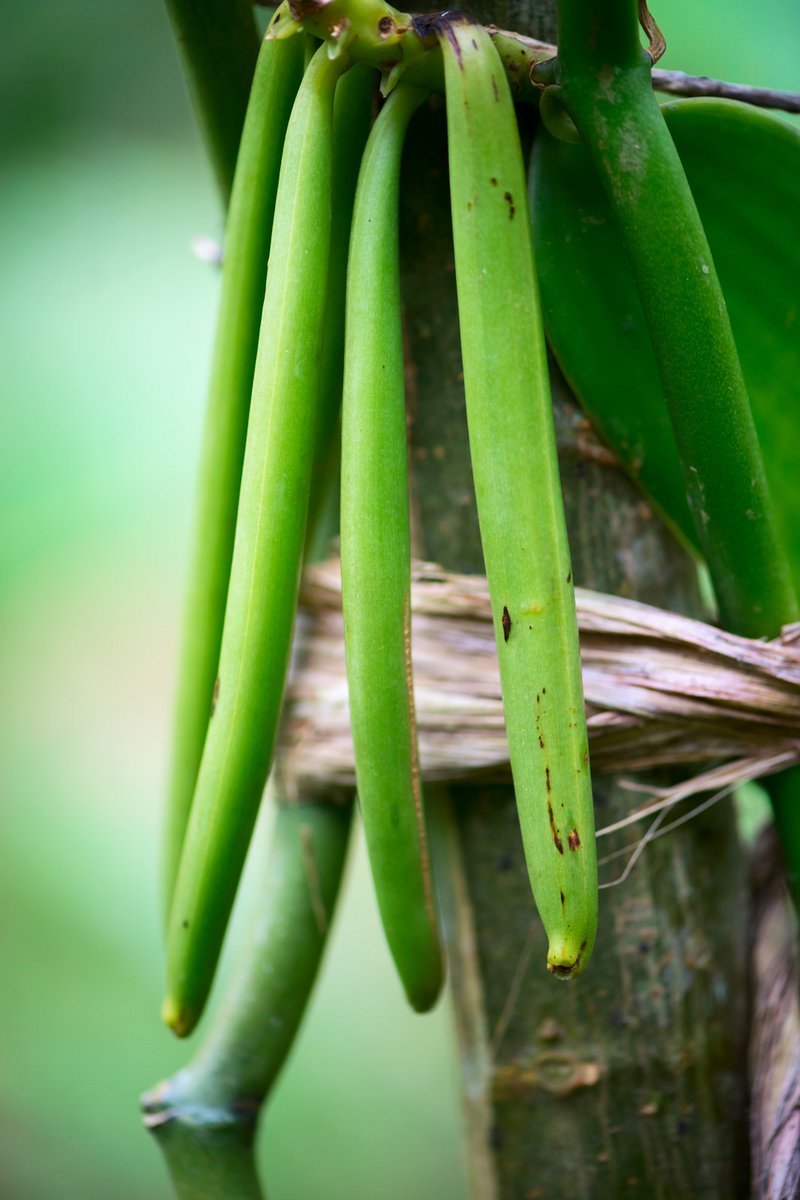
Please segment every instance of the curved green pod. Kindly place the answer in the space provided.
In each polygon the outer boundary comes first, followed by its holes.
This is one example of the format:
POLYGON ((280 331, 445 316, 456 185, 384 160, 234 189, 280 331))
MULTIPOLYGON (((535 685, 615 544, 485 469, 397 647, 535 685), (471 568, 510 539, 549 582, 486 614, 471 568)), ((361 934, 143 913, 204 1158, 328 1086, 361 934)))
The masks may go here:
POLYGON ((391 94, 375 124, 365 151, 355 201, 348 270, 342 434, 341 535, 342 592, 349 699, 358 793, 376 894, 386 938, 411 1005, 420 1012, 431 1007, 440 993, 443 971, 417 753, 410 651, 410 544, 405 396, 399 272, 398 219, 400 167, 407 122, 425 94, 401 85, 391 94))
MULTIPOLYGON (((729 101, 698 99, 667 102, 660 107, 685 171, 709 243, 725 299, 760 442, 776 521, 789 556, 796 587, 800 582, 800 472, 796 470, 795 434, 800 406, 800 329, 794 315, 800 306, 800 240, 795 235, 796 214, 800 209, 800 132, 761 110, 729 101)), ((684 479, 649 332, 616 220, 585 148, 568 145, 540 129, 531 160, 531 207, 545 326, 558 363, 590 418, 646 493, 692 545, 698 543, 686 500, 684 479)))
POLYGON ((502 66, 487 33, 475 25, 453 22, 440 36, 444 59, 454 246, 469 437, 482 542, 493 612, 511 763, 523 841, 534 897, 549 939, 548 969, 564 979, 578 974, 586 965, 595 941, 597 918, 597 876, 593 807, 573 585, 560 486, 544 341, 532 253, 523 162, 513 107, 502 66))
POLYGON ((162 898, 166 925, 206 735, 218 665, 233 546, 239 490, 267 268, 267 262, 285 133, 303 69, 302 39, 279 42, 265 39, 257 62, 226 225, 222 283, 205 422, 193 540, 180 655, 162 860, 162 898))
POLYGON ((289 658, 306 521, 319 392, 319 348, 324 321, 329 249, 333 102, 337 79, 347 64, 344 55, 332 61, 322 46, 306 71, 289 122, 282 161, 240 493, 234 549, 215 697, 170 914, 167 954, 167 990, 162 1017, 179 1037, 190 1033, 201 1013, 212 981, 271 758, 289 658))

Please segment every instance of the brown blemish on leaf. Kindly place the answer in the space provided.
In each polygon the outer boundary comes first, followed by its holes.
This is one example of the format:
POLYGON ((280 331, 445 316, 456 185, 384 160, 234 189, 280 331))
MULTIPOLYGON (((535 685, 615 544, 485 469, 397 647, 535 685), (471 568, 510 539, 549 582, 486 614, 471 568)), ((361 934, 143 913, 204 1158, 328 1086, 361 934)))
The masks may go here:
POLYGON ((220 680, 219 676, 215 680, 212 696, 210 715, 213 716, 218 701, 220 690, 220 680))
POLYGON ((571 571, 567 573, 566 580, 567 584, 571 583, 572 577, 571 571))
POLYGON ((565 897, 564 893, 561 889, 560 892, 560 899, 562 910, 564 909, 565 905, 565 897))
POLYGON ((501 620, 504 637, 504 641, 508 642, 511 630, 511 626, 512 624, 509 612, 507 606, 504 606, 501 620))
POLYGON ((571 851, 575 851, 580 847, 581 843, 577 829, 573 828, 568 835, 568 844, 571 851))
POLYGON ((504 198, 508 204, 509 210, 509 219, 513 220, 516 210, 512 194, 507 191, 504 194, 504 198))
POLYGON ((495 177, 491 177, 490 181, 491 185, 496 187, 498 184, 497 178, 495 177))

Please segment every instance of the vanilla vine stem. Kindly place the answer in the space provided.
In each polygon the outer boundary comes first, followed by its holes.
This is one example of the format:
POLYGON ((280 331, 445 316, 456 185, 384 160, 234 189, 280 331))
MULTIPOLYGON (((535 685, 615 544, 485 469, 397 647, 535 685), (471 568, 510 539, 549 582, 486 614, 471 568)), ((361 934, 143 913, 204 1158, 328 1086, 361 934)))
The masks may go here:
MULTIPOLYGON (((733 632, 752 637, 777 637, 782 626, 797 619, 798 607, 787 556, 774 519, 757 435, 724 299, 703 227, 682 166, 651 86, 651 58, 641 49, 636 0, 608 0, 598 21, 595 0, 558 0, 559 57, 535 68, 534 75, 545 87, 541 103, 542 117, 557 135, 568 117, 586 148, 614 212, 645 315, 684 472, 687 495, 698 542, 711 574, 723 624, 733 632)), ((769 790, 791 881, 800 881, 800 805, 796 802, 800 775, 796 769, 770 781, 769 790)))
MULTIPOLYGON (((290 20, 285 28, 286 35, 291 32, 291 23, 323 39, 330 39, 331 48, 346 45, 354 59, 366 61, 384 71, 384 91, 390 91, 402 75, 421 62, 426 51, 438 58, 438 49, 432 32, 437 14, 410 14, 397 10, 383 0, 285 0, 283 7, 290 20)), ((760 107, 800 113, 800 94, 757 87, 655 68, 650 74, 653 90, 686 97, 707 96, 730 99, 760 107)), ((541 93, 541 85, 536 81, 534 67, 558 54, 556 45, 487 24, 487 30, 504 65, 515 100, 537 103, 541 93)), ((431 85, 431 64, 427 63, 426 82, 431 85)), ((637 4, 637 46, 639 16, 637 4)), ((443 87, 440 78, 436 86, 443 87)))
POLYGON ((352 804, 321 803, 277 803, 262 885, 246 950, 209 1031, 189 1064, 169 1079, 163 1081, 142 1098, 145 1126, 154 1134, 163 1153, 179 1200, 263 1200, 255 1159, 255 1139, 261 1106, 282 1068, 294 1040, 316 978, 336 904, 349 838, 352 804))
MULTIPOLYGON (((679 71, 654 68, 651 73, 652 85, 655 91, 670 95, 688 98, 697 97, 712 97, 732 100, 758 107, 792 113, 800 113, 800 93, 759 87, 705 76, 696 76, 679 71)), ((487 30, 493 39, 510 79, 511 84, 525 94, 529 95, 529 72, 532 67, 557 55, 557 45, 489 25, 487 30), (525 57, 528 69, 524 81, 519 79, 525 57)), ((537 97, 541 92, 534 86, 537 97)))
MULTIPOLYGON (((165 0, 202 134, 224 208, 228 201, 250 87, 258 51, 258 36, 250 0, 165 0)), ((800 94, 687 75, 677 71, 654 70, 651 75, 654 89, 679 96, 713 96, 793 113, 800 112, 800 94)), ((531 83, 530 73, 535 64, 555 56, 556 46, 490 25, 488 29, 504 65, 516 99, 536 103, 540 90, 531 83)), ((374 65, 382 65, 380 55, 389 52, 387 62, 396 62, 402 55, 387 45, 386 33, 381 31, 381 22, 387 20, 403 26, 403 33, 411 32, 415 18, 398 12, 377 0, 359 0, 357 6, 367 14, 380 9, 373 23, 373 36, 353 49, 354 57, 361 58, 365 49, 379 52, 374 65)), ((315 10, 319 36, 329 36, 342 4, 295 4, 293 12, 315 10)))

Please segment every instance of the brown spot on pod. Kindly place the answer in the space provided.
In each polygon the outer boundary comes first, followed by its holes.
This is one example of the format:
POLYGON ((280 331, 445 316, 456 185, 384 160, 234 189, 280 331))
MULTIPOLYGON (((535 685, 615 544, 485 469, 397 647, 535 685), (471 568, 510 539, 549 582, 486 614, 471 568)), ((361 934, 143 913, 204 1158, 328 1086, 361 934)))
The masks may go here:
POLYGON ((508 608, 504 606, 501 620, 504 637, 504 641, 508 643, 512 624, 508 608))
POLYGON ((571 851, 575 851, 580 847, 581 843, 577 829, 573 828, 568 835, 568 844, 571 851))
POLYGON ((563 855, 564 851, 562 841, 558 834, 555 822, 552 806, 549 800, 547 805, 549 821, 554 844, 558 852, 563 855))

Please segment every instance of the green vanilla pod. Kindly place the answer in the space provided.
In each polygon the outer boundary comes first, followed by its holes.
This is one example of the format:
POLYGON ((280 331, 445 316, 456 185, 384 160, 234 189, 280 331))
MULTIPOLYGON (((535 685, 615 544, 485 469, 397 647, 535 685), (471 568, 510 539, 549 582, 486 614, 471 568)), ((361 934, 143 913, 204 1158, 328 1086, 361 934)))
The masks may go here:
MULTIPOLYGON (((341 78, 337 86, 334 110, 334 159, 332 185, 332 230, 325 325, 321 356, 321 395, 309 513, 309 530, 316 526, 318 515, 327 501, 326 487, 332 484, 338 496, 339 478, 339 428, 342 398, 346 285, 348 252, 354 200, 360 165, 370 128, 373 101, 377 88, 378 75, 374 68, 356 62, 341 78)), ((338 533, 338 502, 335 511, 338 533)))
POLYGON ((303 78, 288 126, 282 160, 240 492, 236 533, 215 697, 171 909, 167 949, 167 992, 161 1016, 179 1037, 189 1034, 200 1017, 211 985, 271 759, 288 664, 303 549, 319 396, 319 350, 324 323, 330 238, 333 104, 337 79, 348 63, 344 54, 331 61, 324 46, 319 49, 303 78))
POLYGON ((530 234, 523 160, 513 107, 503 69, 486 31, 456 18, 445 24, 440 37, 444 59, 453 233, 468 426, 481 536, 493 612, 511 764, 524 848, 535 901, 549 939, 547 968, 560 978, 575 977, 588 963, 596 936, 598 895, 594 819, 573 584, 560 485, 545 350, 530 234))
POLYGON ((206 413, 192 554, 183 624, 166 814, 162 874, 163 917, 166 925, 209 720, 218 665, 233 546, 239 490, 273 218, 285 132, 304 66, 301 39, 286 42, 264 41, 258 58, 226 224, 221 293, 206 413))
POLYGON ((389 948, 411 1005, 419 1012, 431 1008, 440 993, 444 972, 436 912, 418 759, 410 655, 410 546, 406 417, 399 270, 398 219, 400 167, 407 123, 426 93, 400 85, 389 97, 374 126, 365 150, 356 195, 348 266, 342 437, 341 535, 342 590, 348 687, 358 795, 377 900, 389 948))

